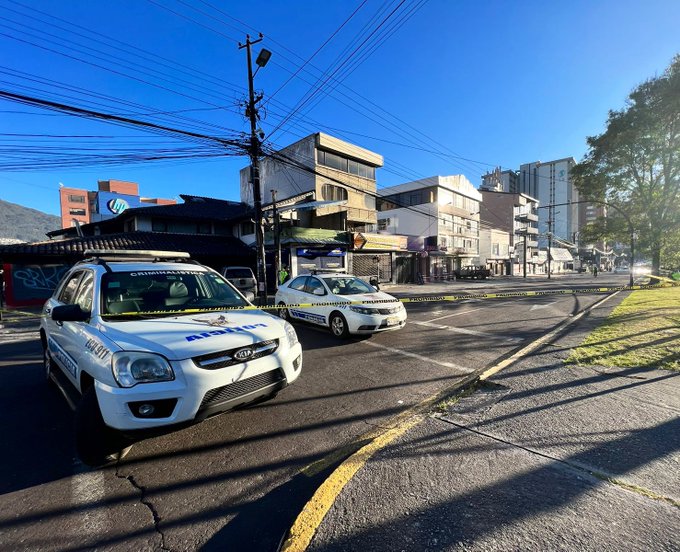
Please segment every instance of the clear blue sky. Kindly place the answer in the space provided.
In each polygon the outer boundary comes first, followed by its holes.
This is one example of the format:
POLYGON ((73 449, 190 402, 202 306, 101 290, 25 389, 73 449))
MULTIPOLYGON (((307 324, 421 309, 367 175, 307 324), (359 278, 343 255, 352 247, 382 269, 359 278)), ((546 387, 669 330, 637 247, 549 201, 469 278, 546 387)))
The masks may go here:
MULTIPOLYGON (((539 1, 359 0, 329 2, 297 1, 223 2, 216 0, 142 0, 94 1, 0 0, 0 89, 211 134, 230 135, 250 128, 237 105, 247 96, 245 54, 236 47, 248 32, 266 35, 261 45, 272 51, 271 62, 256 75, 256 87, 269 99, 261 126, 267 135, 305 94, 323 70, 333 70, 359 47, 344 68, 353 68, 350 74, 335 73, 342 83, 324 84, 321 94, 299 111, 300 116, 272 136, 279 147, 322 129, 386 156, 384 169, 377 171, 379 188, 430 175, 464 174, 477 186, 483 173, 497 165, 517 170, 520 163, 574 156, 578 161, 586 151, 585 137, 602 132, 608 109, 621 109, 628 93, 643 80, 661 73, 680 49, 680 3, 676 0, 539 1), (281 85, 337 30, 337 34, 282 90, 281 85), (375 30, 364 46, 351 42, 375 30), (376 49, 364 58, 370 44, 376 49), (355 15, 338 31, 353 11, 355 15)), ((184 193, 239 200, 238 170, 247 164, 245 156, 119 165, 90 165, 102 155, 173 152, 190 147, 194 156, 204 146, 0 100, 0 199, 58 214, 58 184, 95 190, 97 179, 119 179, 137 181, 144 197, 173 197, 184 193), (40 162, 59 159, 77 165, 37 169, 40 162)))

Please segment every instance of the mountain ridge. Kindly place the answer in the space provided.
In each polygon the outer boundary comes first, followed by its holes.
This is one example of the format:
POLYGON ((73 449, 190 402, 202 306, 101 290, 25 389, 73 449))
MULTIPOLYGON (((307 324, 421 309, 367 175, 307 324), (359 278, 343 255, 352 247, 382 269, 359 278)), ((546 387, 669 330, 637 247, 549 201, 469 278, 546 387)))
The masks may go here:
POLYGON ((38 210, 2 200, 0 200, 0 238, 4 238, 10 240, 18 240, 26 242, 44 241, 48 239, 45 233, 61 228, 61 221, 60 217, 48 214, 38 210))

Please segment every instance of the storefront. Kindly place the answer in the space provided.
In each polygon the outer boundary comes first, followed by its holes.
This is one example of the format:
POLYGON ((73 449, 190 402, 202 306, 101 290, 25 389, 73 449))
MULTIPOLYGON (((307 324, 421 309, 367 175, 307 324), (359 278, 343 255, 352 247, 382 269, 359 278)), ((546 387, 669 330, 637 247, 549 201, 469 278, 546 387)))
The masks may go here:
POLYGON ((358 276, 365 278, 377 277, 380 283, 404 283, 413 281, 413 255, 408 252, 408 240, 406 236, 364 233, 353 233, 352 248, 349 261, 350 272, 358 276))

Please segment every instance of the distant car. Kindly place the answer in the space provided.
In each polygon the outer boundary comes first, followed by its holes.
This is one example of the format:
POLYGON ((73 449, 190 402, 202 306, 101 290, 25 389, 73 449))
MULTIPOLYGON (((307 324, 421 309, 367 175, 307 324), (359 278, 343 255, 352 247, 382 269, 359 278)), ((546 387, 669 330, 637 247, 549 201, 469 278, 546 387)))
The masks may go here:
POLYGON ((647 275, 651 274, 651 268, 649 265, 643 264, 635 264, 633 267, 633 274, 636 275, 647 275))
POLYGON ((302 350, 292 325, 249 305, 245 298, 219 274, 210 268, 190 262, 186 253, 127 251, 91 251, 91 257, 70 269, 43 308, 40 329, 46 380, 56 384, 71 403, 77 405, 75 420, 77 453, 83 462, 96 467, 117 460, 134 440, 201 421, 206 418, 244 405, 269 399, 299 377, 302 363, 302 350))
POLYGON ((631 271, 630 270, 628 266, 618 266, 614 268, 614 273, 617 274, 627 274, 631 271))
POLYGON ((369 334, 378 332, 396 330, 404 327, 407 315, 403 304, 389 294, 378 291, 375 287, 353 275, 333 273, 320 273, 309 275, 301 275, 281 285, 275 296, 276 304, 280 307, 279 314, 285 320, 299 320, 330 328, 333 335, 339 338, 346 338, 350 334, 369 334), (319 306, 296 306, 305 303, 319 303, 319 306), (362 303, 353 305, 349 302, 360 302, 362 303))
POLYGON ((249 301, 253 301, 257 294, 257 281, 252 271, 249 267, 235 266, 222 268, 222 274, 227 280, 244 294, 249 301))
POLYGON ((490 270, 483 266, 473 266, 464 266, 459 269, 454 271, 456 278, 463 279, 485 279, 491 276, 490 270))

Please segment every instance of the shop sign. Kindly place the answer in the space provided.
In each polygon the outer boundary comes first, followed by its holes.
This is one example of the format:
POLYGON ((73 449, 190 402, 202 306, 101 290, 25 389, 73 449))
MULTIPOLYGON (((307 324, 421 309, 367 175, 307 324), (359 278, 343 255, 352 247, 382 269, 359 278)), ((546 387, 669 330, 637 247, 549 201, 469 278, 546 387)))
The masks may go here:
POLYGON ((408 240, 407 236, 381 234, 355 233, 353 243, 355 250, 380 250, 403 251, 407 251, 408 244, 408 240))

